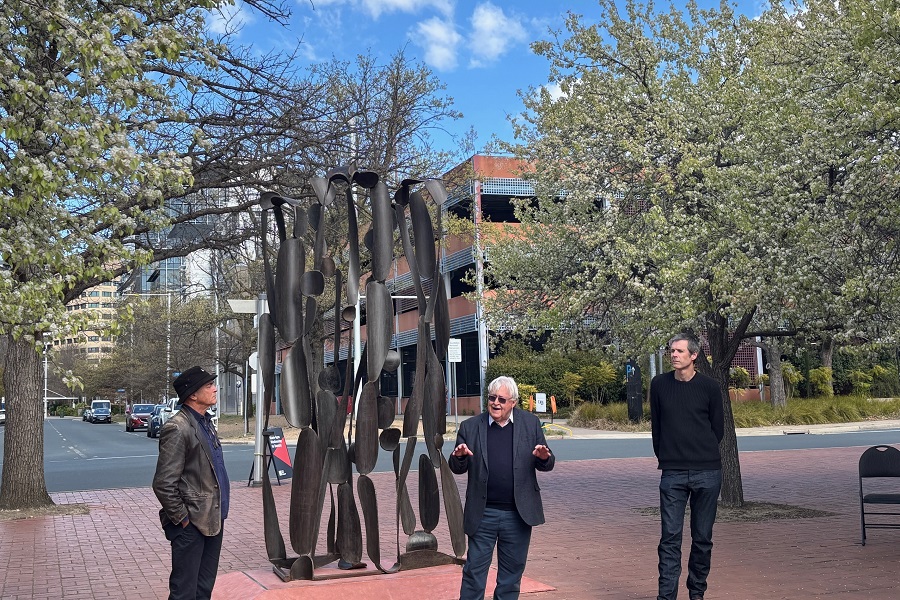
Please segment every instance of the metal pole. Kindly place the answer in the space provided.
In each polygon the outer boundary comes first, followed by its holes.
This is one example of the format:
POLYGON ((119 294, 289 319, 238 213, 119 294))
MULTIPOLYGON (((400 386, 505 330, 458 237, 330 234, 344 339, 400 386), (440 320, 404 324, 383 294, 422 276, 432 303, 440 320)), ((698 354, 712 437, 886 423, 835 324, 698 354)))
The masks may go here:
MULTIPOLYGON (((219 353, 220 349, 219 326, 219 302, 218 295, 214 285, 214 308, 216 317, 215 334, 215 373, 217 385, 219 389, 223 388, 220 378, 220 374, 219 353)), ((214 423, 217 429, 218 420, 220 415, 221 403, 218 394, 214 412, 214 423)), ((228 393, 228 387, 225 385, 225 392, 228 393)))
POLYGON ((260 324, 262 318, 268 311, 266 293, 260 293, 257 302, 257 329, 258 333, 257 352, 256 386, 256 411, 255 420, 256 424, 254 454, 254 469, 253 486, 262 485, 264 462, 263 442, 264 418, 263 414, 264 388, 259 357, 261 353, 260 324))
POLYGON ((479 387, 481 399, 479 403, 480 411, 484 411, 484 396, 486 389, 486 372, 489 355, 487 326, 485 321, 483 304, 484 282, 484 257, 481 243, 480 228, 482 220, 481 215, 481 182, 474 181, 475 205, 473 213, 474 225, 474 243, 476 274, 476 294, 475 298, 476 310, 476 318, 479 353, 479 387))
POLYGON ((166 380, 163 390, 162 401, 165 401, 167 397, 168 388, 171 381, 171 362, 170 358, 171 354, 171 291, 167 291, 166 295, 167 299, 167 326, 166 369, 166 380))
MULTIPOLYGON (((449 273, 446 269, 446 245, 441 243, 440 271, 441 275, 440 280, 435 282, 436 285, 444 285, 446 293, 445 297, 450 298, 450 278, 449 273)), ((452 390, 448 387, 445 399, 445 414, 450 415, 452 408, 451 402, 452 400, 452 390)), ((445 380, 449 381, 451 377, 451 364, 448 358, 445 364, 445 380)), ((441 212, 441 224, 446 223, 446 213, 443 204, 439 209, 441 212)), ((445 236, 445 232, 440 230, 441 241, 445 236)))
POLYGON ((458 399, 458 394, 456 372, 456 365, 455 361, 452 365, 452 385, 454 402, 456 430, 459 431, 458 399))
POLYGON ((245 361, 245 366, 244 377, 243 394, 241 400, 241 410, 243 414, 244 430, 244 434, 249 434, 249 420, 247 407, 249 404, 249 400, 251 393, 249 385, 249 376, 250 368, 249 361, 245 361))

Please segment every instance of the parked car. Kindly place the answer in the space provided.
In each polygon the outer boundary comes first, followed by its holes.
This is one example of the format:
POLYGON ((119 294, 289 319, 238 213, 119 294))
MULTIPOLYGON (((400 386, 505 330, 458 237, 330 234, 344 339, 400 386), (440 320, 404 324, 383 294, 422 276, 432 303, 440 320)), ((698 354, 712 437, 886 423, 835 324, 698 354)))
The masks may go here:
POLYGON ((149 422, 149 418, 153 410, 154 404, 135 404, 125 411, 125 431, 132 432, 137 429, 144 429, 148 427, 149 422))
POLYGON ((87 408, 83 410, 82 415, 82 420, 85 421, 90 421, 91 416, 92 412, 90 408, 87 408))
POLYGON ((4 424, 5 425, 6 414, 5 413, 5 409, 1 408, 0 409, 0 424, 4 424))
POLYGON ((111 414, 111 406, 109 401, 92 401, 90 411, 89 422, 94 423, 98 423, 103 422, 108 423, 112 423, 111 414))
POLYGON ((148 437, 155 438, 158 436, 163 424, 174 414, 177 408, 170 403, 168 404, 159 404, 154 406, 148 421, 147 434, 148 437))

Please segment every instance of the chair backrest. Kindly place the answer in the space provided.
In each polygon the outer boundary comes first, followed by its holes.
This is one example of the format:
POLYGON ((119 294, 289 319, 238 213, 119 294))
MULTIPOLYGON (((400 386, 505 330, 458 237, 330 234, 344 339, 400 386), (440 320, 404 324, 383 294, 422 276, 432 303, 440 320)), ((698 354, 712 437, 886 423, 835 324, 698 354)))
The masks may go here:
POLYGON ((900 477, 900 451, 896 447, 883 445, 879 445, 868 448, 862 455, 859 460, 859 474, 860 478, 867 477, 900 477))

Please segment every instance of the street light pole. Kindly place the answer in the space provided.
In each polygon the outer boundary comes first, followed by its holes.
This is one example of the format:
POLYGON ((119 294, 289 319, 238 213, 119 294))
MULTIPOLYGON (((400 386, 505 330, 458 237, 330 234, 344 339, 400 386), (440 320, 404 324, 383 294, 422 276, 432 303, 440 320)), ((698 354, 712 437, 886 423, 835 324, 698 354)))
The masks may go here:
POLYGON ((262 367, 259 361, 259 355, 261 348, 261 323, 264 315, 268 313, 267 297, 265 293, 260 293, 257 300, 257 331, 258 335, 257 346, 256 403, 255 423, 256 421, 254 452, 254 471, 253 486, 261 486, 264 470, 267 466, 264 462, 264 444, 263 433, 265 426, 265 418, 263 406, 265 395, 262 367))
POLYGON ((166 381, 163 392, 162 401, 165 402, 168 396, 168 390, 171 379, 171 292, 166 292, 167 304, 167 318, 166 361, 166 381))
MULTIPOLYGON (((261 367, 259 360, 261 342, 260 325, 263 316, 269 312, 266 293, 259 293, 257 300, 250 300, 228 299, 229 305, 233 313, 242 314, 256 314, 257 341, 256 362, 248 366, 256 371, 256 382, 255 386, 256 402, 255 434, 253 472, 253 485, 258 486, 262 484, 263 471, 265 467, 263 459, 263 433, 265 421, 263 406, 265 392, 261 367)), ((245 413, 245 428, 247 418, 245 413)))

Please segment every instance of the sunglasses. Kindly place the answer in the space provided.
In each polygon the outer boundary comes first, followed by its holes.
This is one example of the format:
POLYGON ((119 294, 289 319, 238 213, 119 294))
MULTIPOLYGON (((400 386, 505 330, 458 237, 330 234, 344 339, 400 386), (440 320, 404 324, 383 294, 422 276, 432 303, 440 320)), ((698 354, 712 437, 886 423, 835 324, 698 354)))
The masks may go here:
POLYGON ((496 402, 502 405, 506 404, 513 401, 512 399, 502 397, 502 396, 491 394, 486 397, 490 403, 496 402))

